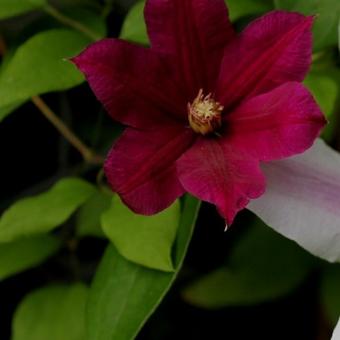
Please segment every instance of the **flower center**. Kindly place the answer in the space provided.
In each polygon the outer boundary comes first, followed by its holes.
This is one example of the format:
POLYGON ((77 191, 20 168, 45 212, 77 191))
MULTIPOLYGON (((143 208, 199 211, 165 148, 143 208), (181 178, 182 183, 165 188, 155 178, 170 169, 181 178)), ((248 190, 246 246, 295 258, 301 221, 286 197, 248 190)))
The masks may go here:
POLYGON ((191 128, 197 133, 204 135, 211 133, 217 130, 221 127, 222 123, 222 112, 224 108, 221 104, 213 99, 211 93, 206 96, 204 96, 202 88, 193 102, 188 104, 188 117, 191 128))

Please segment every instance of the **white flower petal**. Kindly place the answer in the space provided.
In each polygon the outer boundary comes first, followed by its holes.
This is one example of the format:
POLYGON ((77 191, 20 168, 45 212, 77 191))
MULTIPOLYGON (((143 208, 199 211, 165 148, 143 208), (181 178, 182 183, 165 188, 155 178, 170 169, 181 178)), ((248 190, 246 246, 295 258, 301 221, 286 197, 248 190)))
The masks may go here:
POLYGON ((311 149, 301 155, 280 161, 263 164, 263 168, 267 181, 267 189, 265 194, 249 204, 248 208, 260 217, 264 222, 283 235, 295 241, 312 253, 331 262, 340 261, 340 154, 334 151, 321 140, 317 140, 311 149))

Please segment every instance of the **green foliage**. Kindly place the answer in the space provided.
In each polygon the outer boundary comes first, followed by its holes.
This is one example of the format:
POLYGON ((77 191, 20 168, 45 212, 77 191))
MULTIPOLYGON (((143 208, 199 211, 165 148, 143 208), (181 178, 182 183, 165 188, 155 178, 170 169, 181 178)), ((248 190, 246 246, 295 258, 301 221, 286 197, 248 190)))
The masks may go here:
POLYGON ((194 282, 185 289, 183 294, 186 300, 192 304, 206 308, 218 308, 237 305, 251 305, 268 301, 281 297, 295 289, 306 277, 315 264, 314 258, 305 252, 294 243, 282 237, 258 221, 235 246, 231 253, 226 265, 206 275, 194 282))
POLYGON ((114 196, 111 208, 102 217, 102 224, 104 232, 113 243, 120 254, 129 260, 136 263, 150 268, 167 271, 174 271, 171 256, 171 251, 176 235, 180 218, 180 203, 177 201, 169 208, 156 215, 150 216, 141 216, 134 213, 122 203, 118 196, 114 196))
POLYGON ((144 45, 149 45, 149 39, 147 33, 146 25, 144 19, 143 13, 145 2, 143 1, 139 1, 132 7, 127 16, 125 20, 121 31, 120 38, 126 40, 144 45))
POLYGON ((80 33, 71 30, 61 29, 55 29, 39 33, 31 38, 18 48, 15 54, 5 69, 0 76, 0 108, 14 104, 19 101, 26 101, 32 96, 54 91, 59 91, 68 89, 80 84, 83 80, 83 76, 76 69, 66 58, 74 56, 80 52, 89 42, 88 38, 80 33))
POLYGON ((340 19, 339 17, 338 30, 338 47, 340 53, 340 19))
POLYGON ((273 9, 273 5, 271 0, 225 0, 226 3, 229 9, 229 13, 230 19, 233 22, 243 17, 253 15, 259 15, 265 12, 269 11, 273 9))
POLYGON ((22 302, 15 313, 13 325, 13 340, 85 340, 85 306, 88 293, 88 288, 82 284, 74 284, 69 286, 62 285, 46 287, 29 294, 22 302))
POLYGON ((46 4, 46 0, 1 0, 0 3, 0 19, 4 19, 9 17, 14 16, 33 10, 43 8, 46 4))
POLYGON ((29 238, 8 243, 0 243, 0 281, 5 279, 8 277, 35 266, 41 263, 56 252, 60 246, 60 242, 56 237, 49 235, 42 235, 29 238))
POLYGON ((337 34, 337 30, 340 14, 340 4, 339 0, 274 0, 276 7, 280 9, 284 9, 292 11, 296 11, 308 15, 317 15, 317 17, 314 26, 314 48, 317 50, 337 44, 338 39, 337 34))
POLYGON ((328 265, 325 270, 322 277, 321 288, 321 296, 324 308, 325 308, 326 314, 329 319, 334 326, 336 324, 339 318, 340 312, 340 264, 334 265, 328 265))
POLYGON ((0 242, 9 242, 26 236, 30 236, 35 234, 44 233, 49 231, 65 222, 73 213, 81 205, 94 193, 94 188, 88 183, 80 179, 74 178, 67 178, 61 180, 56 184, 47 192, 34 197, 26 198, 18 201, 9 208, 2 216, 0 220, 0 242))
POLYGON ((329 121, 329 123, 323 131, 322 138, 332 143, 337 127, 337 112, 340 101, 340 71, 332 63, 332 59, 328 60, 329 56, 327 54, 323 57, 323 52, 320 52, 321 59, 314 63, 312 70, 307 76, 304 83, 309 89, 329 121))
MULTIPOLYGON (((82 24, 84 26, 89 29, 95 34, 99 37, 104 38, 107 34, 107 30, 106 23, 103 17, 95 13, 84 8, 78 7, 72 7, 66 8, 63 12, 63 14, 75 21, 82 24)), ((81 33, 85 34, 82 31, 81 33)))
POLYGON ((100 220, 103 213, 110 208, 112 199, 112 195, 105 192, 100 191, 96 190, 95 194, 91 196, 91 197, 84 205, 80 207, 76 217, 77 231, 77 235, 80 237, 88 236, 99 237, 105 237, 105 234, 103 233, 100 220))
POLYGON ((306 78, 304 82, 307 87, 308 87, 323 111, 328 118, 334 113, 336 103, 339 93, 339 86, 336 80, 323 72, 310 72, 306 78))
POLYGON ((87 316, 88 336, 88 340, 100 340, 133 339, 150 315, 151 315, 162 299, 170 287, 176 276, 182 264, 191 237, 199 206, 199 202, 195 199, 190 197, 186 197, 182 212, 174 253, 175 257, 175 273, 167 273, 146 268, 126 260, 110 245, 105 254, 99 267, 92 287, 90 291, 87 316))

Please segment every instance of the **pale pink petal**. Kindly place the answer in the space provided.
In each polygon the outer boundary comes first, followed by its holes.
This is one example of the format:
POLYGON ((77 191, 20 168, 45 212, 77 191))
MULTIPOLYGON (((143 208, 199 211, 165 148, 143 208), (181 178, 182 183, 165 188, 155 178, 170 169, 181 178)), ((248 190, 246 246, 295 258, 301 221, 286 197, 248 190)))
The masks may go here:
POLYGON ((173 76, 177 78, 179 82, 184 84, 188 99, 191 100, 196 96, 200 88, 203 88, 207 93, 211 91, 216 82, 224 48, 229 41, 234 37, 234 31, 228 18, 228 10, 223 0, 147 0, 145 10, 145 17, 152 48, 157 51, 170 56, 177 70, 173 76))
POLYGON ((332 336, 331 340, 340 340, 340 318, 335 329, 332 336))
POLYGON ((220 102, 227 107, 232 107, 245 98, 266 92, 286 82, 291 81, 302 82, 309 68, 311 61, 312 36, 311 29, 313 21, 313 17, 306 17, 300 14, 281 11, 274 11, 254 21, 242 32, 240 36, 227 46, 222 64, 217 92, 217 97, 220 102))
POLYGON ((276 160, 294 155, 302 152, 311 147, 314 141, 318 136, 322 127, 325 125, 326 121, 316 102, 308 91, 301 83, 291 82, 280 86, 272 91, 265 94, 250 98, 244 102, 235 110, 230 114, 225 116, 226 134, 225 141, 232 144, 234 148, 244 151, 261 160, 276 160))
POLYGON ((180 156, 191 144, 195 138, 191 130, 183 128, 179 126, 169 126, 165 128, 146 131, 136 130, 132 128, 127 128, 121 137, 114 145, 108 156, 105 165, 105 172, 112 189, 120 195, 122 199, 134 212, 145 215, 152 215, 170 206, 173 201, 184 193, 184 189, 178 180, 175 166, 175 162, 180 156))
POLYGON ((244 208, 248 204, 249 199, 259 197, 264 191, 265 184, 264 179, 259 167, 258 161, 241 152, 234 151, 230 145, 222 145, 217 138, 202 138, 185 153, 177 162, 177 168, 180 181, 186 191, 203 200, 216 205, 221 215, 225 218, 228 225, 231 224, 237 212, 244 208))
POLYGON ((312 148, 303 154, 284 160, 267 163, 262 166, 267 182, 266 193, 258 199, 254 200, 249 204, 248 208, 260 217, 263 221, 283 235, 295 241, 313 254, 330 261, 340 261, 340 154, 332 150, 322 140, 317 140, 312 148))

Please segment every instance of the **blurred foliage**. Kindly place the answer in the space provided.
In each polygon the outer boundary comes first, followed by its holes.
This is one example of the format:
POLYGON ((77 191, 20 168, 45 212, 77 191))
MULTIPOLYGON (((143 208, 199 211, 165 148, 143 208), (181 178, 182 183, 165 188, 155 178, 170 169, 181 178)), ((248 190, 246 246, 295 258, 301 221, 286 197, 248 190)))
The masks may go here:
POLYGON ((19 15, 26 12, 42 8, 47 4, 45 0, 15 0, 17 1, 9 0, 2 0, 0 8, 0 19, 2 19, 14 16, 19 15))
POLYGON ((257 220, 234 247, 228 257, 226 265, 200 278, 188 286, 183 293, 185 300, 197 306, 207 308, 218 308, 236 305, 251 305, 265 302, 282 297, 297 288, 306 278, 309 273, 314 269, 318 262, 315 258, 308 254, 290 240, 284 238, 264 225, 261 221, 257 220))
POLYGON ((66 340, 81 340, 85 338, 85 306, 88 293, 88 288, 83 284, 78 283, 67 286, 48 286, 33 292, 26 296, 19 306, 15 314, 13 324, 13 340, 66 340))
POLYGON ((322 276, 321 291, 321 296, 323 304, 327 318, 331 321, 334 326, 337 322, 339 318, 340 306, 340 296, 339 292, 340 282, 340 265, 339 264, 335 265, 330 265, 325 267, 324 272, 322 276))
POLYGON ((337 33, 337 28, 340 16, 340 6, 338 0, 274 0, 276 8, 299 12, 308 15, 316 15, 315 25, 313 30, 314 34, 314 49, 319 50, 336 45, 338 40, 337 33))
POLYGON ((95 190, 97 191, 86 201, 84 205, 79 208, 76 218, 76 224, 77 228, 76 232, 79 237, 91 236, 104 238, 105 236, 101 226, 101 216, 109 209, 111 205, 112 197, 111 193, 104 192, 99 190, 95 190))
POLYGON ((34 197, 27 198, 18 201, 5 211, 0 220, 0 238, 1 242, 6 242, 41 233, 47 232, 57 227, 65 222, 75 210, 85 202, 94 192, 94 188, 88 183, 76 178, 63 179, 47 192, 34 197))
MULTIPOLYGON (((102 184, 100 168, 97 164, 87 164, 73 155, 61 141, 57 157, 63 165, 55 171, 55 177, 47 183, 55 183, 48 191, 35 186, 27 187, 27 194, 12 193, 19 199, 5 198, 1 205, 5 207, 0 222, 0 282, 19 273, 38 266, 52 257, 67 273, 62 285, 55 285, 54 275, 47 277, 44 287, 28 294, 17 308, 13 323, 13 340, 83 340, 85 336, 84 319, 87 314, 87 340, 132 340, 159 304, 179 273, 193 230, 199 205, 193 198, 187 197, 164 212, 151 218, 134 215, 102 184), (77 247, 87 240, 93 243, 100 242, 100 253, 110 243, 99 264, 97 259, 89 263, 78 257, 77 247), (90 289, 78 280, 87 281, 94 278, 90 289)), ((58 116, 69 122, 77 121, 76 131, 100 153, 120 134, 121 125, 111 125, 103 118, 103 112, 93 105, 87 109, 92 117, 89 121, 78 113, 80 102, 93 96, 88 89, 81 86, 84 78, 67 59, 77 54, 91 42, 114 32, 115 36, 143 45, 149 44, 143 16, 144 2, 117 0, 0 0, 0 52, 2 59, 0 70, 0 124, 11 119, 11 113, 31 114, 25 104, 35 96, 45 95, 58 116), (61 94, 65 96, 66 105, 61 99, 61 94)), ((292 293, 314 274, 321 280, 319 296, 328 321, 334 325, 340 313, 340 266, 327 264, 312 257, 292 243, 252 218, 243 222, 245 230, 219 264, 204 274, 187 265, 183 271, 185 284, 182 289, 184 299, 195 306, 211 309, 258 304, 280 299, 292 293)), ((251 19, 276 8, 297 11, 310 15, 316 15, 314 31, 315 40, 312 70, 304 82, 331 122, 322 136, 330 143, 339 148, 340 82, 339 58, 340 44, 340 0, 229 0, 230 17, 237 29, 244 27, 251 19)), ((96 245, 87 249, 90 257, 96 245)), ((35 127, 28 127, 36 134, 35 127)), ((3 160, 6 167, 12 166, 3 160)))
POLYGON ((41 235, 32 237, 6 243, 0 243, 0 281, 30 268, 38 265, 43 262, 49 257, 55 254, 59 250, 61 243, 59 239, 52 235, 41 235))

